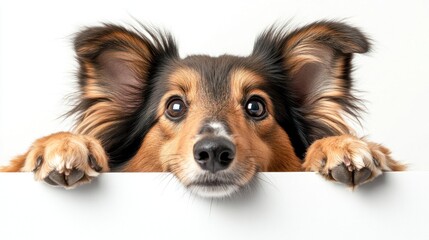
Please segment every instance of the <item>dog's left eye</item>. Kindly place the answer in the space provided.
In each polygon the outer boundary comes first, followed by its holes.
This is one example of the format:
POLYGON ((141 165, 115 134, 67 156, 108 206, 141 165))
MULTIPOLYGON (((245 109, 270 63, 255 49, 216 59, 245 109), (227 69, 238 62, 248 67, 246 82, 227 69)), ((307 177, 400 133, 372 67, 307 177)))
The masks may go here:
POLYGON ((174 98, 168 102, 166 112, 165 112, 168 117, 173 120, 177 120, 181 118, 187 111, 187 107, 183 100, 176 98, 174 98))
POLYGON ((261 120, 266 117, 267 113, 265 103, 263 100, 257 97, 252 97, 246 102, 245 107, 246 113, 251 117, 256 120, 261 120))

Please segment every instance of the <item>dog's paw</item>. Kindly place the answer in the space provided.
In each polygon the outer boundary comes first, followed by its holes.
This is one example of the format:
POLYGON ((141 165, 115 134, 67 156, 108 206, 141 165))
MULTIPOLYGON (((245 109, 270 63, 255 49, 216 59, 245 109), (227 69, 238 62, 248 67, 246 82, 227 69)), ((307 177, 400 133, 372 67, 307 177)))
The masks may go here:
POLYGON ((79 185, 90 182, 94 177, 98 176, 100 172, 109 170, 107 157, 104 150, 98 140, 88 136, 82 135, 78 135, 66 132, 61 132, 41 138, 35 141, 28 153, 22 171, 33 171, 36 180, 43 180, 51 185, 60 186, 68 189, 73 188, 79 185))
POLYGON ((381 145, 369 142, 350 135, 335 136, 328 137, 315 141, 308 149, 303 166, 306 171, 313 171, 318 172, 328 179, 333 180, 352 186, 356 186, 372 180, 383 173, 383 171, 392 171, 404 170, 405 166, 391 159, 389 150, 381 145))

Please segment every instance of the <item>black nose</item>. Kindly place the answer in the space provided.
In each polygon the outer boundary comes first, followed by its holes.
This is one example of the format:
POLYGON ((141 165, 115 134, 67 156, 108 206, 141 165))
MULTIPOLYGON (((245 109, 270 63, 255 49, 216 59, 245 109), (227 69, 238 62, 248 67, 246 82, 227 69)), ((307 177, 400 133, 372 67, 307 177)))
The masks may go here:
POLYGON ((194 146, 193 151, 195 160, 199 164, 202 169, 207 170, 213 173, 227 168, 233 160, 235 156, 235 148, 234 144, 230 141, 224 138, 218 137, 205 137, 197 142, 194 146))

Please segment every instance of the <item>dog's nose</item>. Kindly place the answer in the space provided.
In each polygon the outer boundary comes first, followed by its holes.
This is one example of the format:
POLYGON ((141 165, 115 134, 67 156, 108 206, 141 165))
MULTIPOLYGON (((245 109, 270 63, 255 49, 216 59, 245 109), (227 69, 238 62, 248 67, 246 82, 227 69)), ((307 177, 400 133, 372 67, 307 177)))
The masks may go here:
POLYGON ((219 137, 205 137, 197 142, 194 146, 193 151, 195 160, 199 164, 202 169, 207 170, 213 173, 228 168, 228 167, 235 157, 235 147, 233 143, 225 138, 219 137))

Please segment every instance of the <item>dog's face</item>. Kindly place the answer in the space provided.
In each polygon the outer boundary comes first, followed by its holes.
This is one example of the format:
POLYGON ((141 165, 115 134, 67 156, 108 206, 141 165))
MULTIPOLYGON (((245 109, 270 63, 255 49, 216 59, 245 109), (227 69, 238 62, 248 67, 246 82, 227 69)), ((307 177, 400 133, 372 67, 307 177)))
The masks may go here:
MULTIPOLYGON (((173 172, 181 181, 187 187, 202 195, 212 196, 229 194, 236 191, 250 182, 258 171, 268 171, 276 163, 275 159, 288 159, 283 163, 293 170, 299 170, 299 165, 287 134, 275 120, 275 114, 276 108, 273 102, 270 84, 262 72, 258 74, 255 59, 226 56, 215 58, 204 56, 192 56, 171 65, 159 76, 161 85, 163 90, 156 111, 156 122, 146 135, 142 151, 150 151, 159 161, 163 169, 173 172), (158 149, 150 149, 154 145, 158 149)), ((142 159, 147 154, 142 153, 142 159)))
POLYGON ((355 107, 350 99, 350 84, 351 53, 368 51, 368 44, 364 36, 355 29, 340 23, 320 22, 287 34, 282 30, 271 29, 260 36, 251 55, 247 57, 225 56, 216 57, 200 56, 179 57, 174 43, 169 35, 164 36, 154 32, 148 32, 150 37, 112 25, 87 29, 76 37, 75 45, 80 67, 81 96, 74 112, 81 114, 76 131, 97 137, 101 140, 110 158, 111 166, 131 171, 172 171, 186 187, 203 196, 227 196, 250 183, 258 171, 300 171, 300 161, 309 143, 318 138, 348 130, 340 115, 343 110, 353 111, 355 107))

